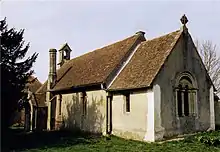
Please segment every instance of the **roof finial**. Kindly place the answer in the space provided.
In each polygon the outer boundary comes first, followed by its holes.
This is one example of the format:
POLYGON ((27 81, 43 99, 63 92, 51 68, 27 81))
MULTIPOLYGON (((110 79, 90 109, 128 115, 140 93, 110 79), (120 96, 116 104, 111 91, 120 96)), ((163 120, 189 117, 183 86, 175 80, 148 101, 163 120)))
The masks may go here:
POLYGON ((188 21, 188 20, 185 14, 181 17, 181 19, 180 20, 184 27, 185 25, 186 27, 186 25, 188 21))

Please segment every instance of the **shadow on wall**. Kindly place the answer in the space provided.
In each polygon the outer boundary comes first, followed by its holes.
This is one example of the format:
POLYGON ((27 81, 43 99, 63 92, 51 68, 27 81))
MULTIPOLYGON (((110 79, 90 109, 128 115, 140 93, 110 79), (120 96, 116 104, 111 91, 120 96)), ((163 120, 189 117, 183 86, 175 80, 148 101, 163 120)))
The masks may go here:
POLYGON ((67 104, 64 104, 66 109, 66 114, 63 114, 63 124, 62 129, 79 129, 88 132, 97 133, 101 133, 105 130, 103 130, 105 123, 104 125, 105 113, 105 104, 103 96, 97 97, 92 96, 92 97, 88 99, 83 102, 82 97, 81 99, 79 93, 72 95, 72 100, 70 101, 66 101, 67 104), (86 103, 85 105, 82 103, 86 103))

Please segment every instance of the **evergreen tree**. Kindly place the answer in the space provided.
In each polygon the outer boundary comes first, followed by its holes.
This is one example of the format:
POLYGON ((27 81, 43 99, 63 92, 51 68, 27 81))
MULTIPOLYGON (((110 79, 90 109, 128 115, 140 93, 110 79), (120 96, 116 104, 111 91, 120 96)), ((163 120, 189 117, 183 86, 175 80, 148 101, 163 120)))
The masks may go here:
POLYGON ((33 70, 31 70, 32 67, 38 55, 39 54, 35 53, 31 56, 29 57, 25 57, 26 54, 29 48, 29 42, 28 44, 24 46, 24 38, 23 40, 24 29, 17 31, 13 28, 8 29, 8 26, 6 22, 6 18, 0 21, 0 41, 1 39, 0 47, 1 59, 0 63, 1 73, 1 119, 2 127, 5 128, 9 127, 12 114, 18 109, 18 105, 19 100, 25 100, 27 96, 26 92, 24 90, 29 76, 33 74, 33 70))

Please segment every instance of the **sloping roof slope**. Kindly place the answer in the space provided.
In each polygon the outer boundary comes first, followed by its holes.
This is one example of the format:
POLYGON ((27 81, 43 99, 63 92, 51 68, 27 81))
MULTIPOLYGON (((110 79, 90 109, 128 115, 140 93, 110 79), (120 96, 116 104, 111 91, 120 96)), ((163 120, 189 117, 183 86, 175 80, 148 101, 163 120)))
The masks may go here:
POLYGON ((45 107, 46 105, 46 97, 47 85, 47 81, 45 81, 43 85, 34 93, 32 97, 32 101, 33 105, 40 107, 45 107))
POLYGON ((34 93, 32 97, 32 101, 33 105, 37 106, 38 107, 45 107, 46 105, 46 92, 44 93, 34 93))
POLYGON ((130 61, 126 66, 121 72, 110 87, 109 90, 116 90, 131 89, 138 88, 149 87, 167 58, 175 45, 180 36, 182 32, 183 31, 179 30, 174 32, 173 32, 163 36, 150 40, 141 43, 140 47, 139 47, 130 61))
POLYGON ((93 84, 102 84, 111 73, 120 63, 120 62, 127 53, 130 53, 130 49, 136 42, 141 36, 137 34, 123 40, 107 46, 88 53, 81 56, 73 59, 65 63, 57 72, 57 82, 53 90, 61 90, 67 88, 82 86, 93 84))
MULTIPOLYGON (((33 93, 31 94, 35 95, 38 90, 43 86, 41 82, 36 78, 38 77, 30 76, 28 79, 28 84, 27 82, 26 86, 29 90, 29 91, 33 93)), ((38 103, 36 103, 36 101, 34 97, 35 96, 32 96, 31 99, 32 104, 36 106, 38 103)), ((45 103, 43 102, 42 101, 43 104, 40 103, 40 105, 43 105, 44 107, 45 103)), ((42 94, 40 98, 44 97, 42 96, 42 94)))
MULTIPOLYGON (((71 60, 66 62, 62 67, 57 70, 57 81, 55 85, 52 90, 60 90, 70 88, 74 86, 75 87, 93 84, 103 83, 115 68, 119 65, 121 60, 128 54, 130 53, 130 49, 139 41, 144 41, 145 39, 143 35, 139 34, 136 34, 123 40, 104 47, 96 50, 75 58, 71 60)), ((47 82, 47 80, 36 92, 34 98, 36 100, 37 100, 38 105, 44 105, 46 100, 47 82)))
POLYGON ((31 75, 28 79, 27 87, 28 87, 30 91, 34 93, 35 92, 42 86, 42 83, 36 78, 32 76, 31 75))

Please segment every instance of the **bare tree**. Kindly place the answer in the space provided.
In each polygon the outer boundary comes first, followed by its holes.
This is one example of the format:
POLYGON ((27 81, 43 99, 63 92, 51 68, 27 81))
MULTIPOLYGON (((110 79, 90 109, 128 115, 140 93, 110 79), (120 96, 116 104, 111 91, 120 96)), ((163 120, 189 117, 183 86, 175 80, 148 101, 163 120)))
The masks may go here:
POLYGON ((196 46, 198 50, 206 68, 208 73, 212 80, 217 90, 217 94, 220 94, 220 56, 217 55, 217 46, 210 41, 203 41, 201 44, 197 39, 196 41, 196 46))

